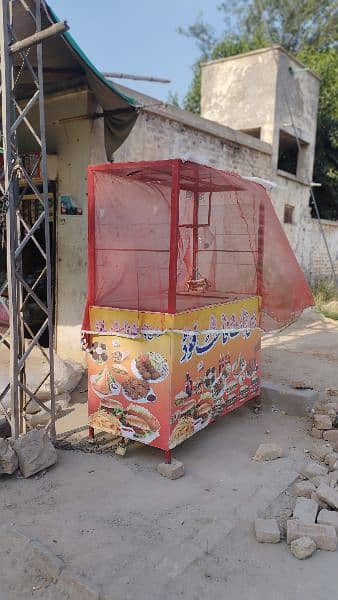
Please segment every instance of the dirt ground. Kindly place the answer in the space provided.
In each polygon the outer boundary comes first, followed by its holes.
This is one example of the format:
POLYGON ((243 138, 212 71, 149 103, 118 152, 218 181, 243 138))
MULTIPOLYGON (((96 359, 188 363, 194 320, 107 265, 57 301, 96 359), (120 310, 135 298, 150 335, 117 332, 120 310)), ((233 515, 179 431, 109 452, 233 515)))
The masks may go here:
MULTIPOLYGON (((101 590, 107 600, 167 600, 177 598, 188 600, 217 600, 221 598, 255 600, 326 600, 337 595, 337 552, 317 552, 311 559, 301 562, 292 557, 284 543, 273 545, 256 543, 253 532, 253 519, 291 484, 304 460, 304 450, 318 443, 308 436, 309 422, 307 418, 294 418, 267 407, 257 416, 247 407, 243 407, 189 440, 175 450, 175 457, 185 463, 186 475, 177 481, 165 480, 155 470, 162 458, 160 451, 139 446, 131 447, 123 458, 111 453, 100 454, 60 450, 58 464, 47 472, 27 480, 3 477, 0 481, 1 510, 0 523, 12 523, 28 535, 40 541, 62 559, 70 572, 81 576, 91 585, 101 590), (285 457, 268 463, 253 462, 251 458, 259 443, 273 440, 285 449, 285 457)), ((278 334, 265 336, 263 355, 263 378, 286 383, 303 382, 323 392, 328 387, 338 387, 338 324, 310 311, 291 327, 278 334)), ((58 422, 59 438, 65 440, 85 436, 86 405, 85 380, 73 396, 73 403, 58 422)), ((0 585, 0 600, 15 600, 17 595, 0 585)), ((25 598, 38 597, 29 578, 25 598)))

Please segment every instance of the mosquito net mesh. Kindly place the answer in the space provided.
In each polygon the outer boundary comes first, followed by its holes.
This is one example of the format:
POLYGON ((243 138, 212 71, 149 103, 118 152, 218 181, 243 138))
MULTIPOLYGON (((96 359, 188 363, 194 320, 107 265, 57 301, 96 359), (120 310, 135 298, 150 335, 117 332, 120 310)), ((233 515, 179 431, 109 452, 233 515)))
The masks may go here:
POLYGON ((313 304, 311 292, 264 187, 233 174, 190 162, 169 160, 165 161, 94 166, 89 168, 89 281, 88 304, 92 305, 164 312, 177 312, 253 295, 261 295, 261 327, 266 330, 276 329, 295 319, 304 308, 313 304))

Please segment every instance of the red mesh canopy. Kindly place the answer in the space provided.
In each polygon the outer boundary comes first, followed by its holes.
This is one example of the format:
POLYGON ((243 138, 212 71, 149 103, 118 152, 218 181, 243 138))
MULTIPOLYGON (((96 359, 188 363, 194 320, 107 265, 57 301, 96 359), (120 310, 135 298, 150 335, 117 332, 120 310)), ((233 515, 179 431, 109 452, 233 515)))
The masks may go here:
POLYGON ((311 292, 267 194, 264 188, 235 174, 180 160, 119 164, 108 164, 89 167, 89 281, 88 304, 92 305, 173 313, 247 296, 258 295, 262 297, 261 326, 267 330, 276 329, 293 320, 304 308, 313 304, 311 292))

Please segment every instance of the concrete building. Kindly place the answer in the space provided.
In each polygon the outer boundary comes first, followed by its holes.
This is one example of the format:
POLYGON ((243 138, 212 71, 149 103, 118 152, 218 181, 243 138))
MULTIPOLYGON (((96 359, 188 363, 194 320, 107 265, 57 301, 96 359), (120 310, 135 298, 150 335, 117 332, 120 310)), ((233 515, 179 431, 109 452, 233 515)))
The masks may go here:
MULTIPOLYGON (((320 277, 331 276, 330 263, 317 221, 311 218, 309 203, 313 169, 318 100, 320 82, 317 76, 307 69, 279 45, 232 57, 202 64, 201 117, 192 114, 120 86, 121 92, 132 93, 142 107, 137 121, 128 137, 114 154, 114 161, 151 160, 173 157, 187 157, 223 169, 233 170, 244 176, 263 178, 272 183, 270 192, 275 209, 283 225, 300 264, 311 282, 320 277)), ((338 222, 322 220, 323 226, 335 265, 338 271, 338 222)))
MULTIPOLYGON (((48 72, 48 53, 46 57, 46 112, 47 150, 50 157, 50 181, 53 191, 55 346, 58 353, 65 358, 85 360, 80 348, 80 332, 87 290, 87 165, 112 160, 116 162, 163 159, 175 157, 189 158, 221 169, 232 170, 244 176, 262 178, 272 183, 271 195, 276 210, 302 267, 310 280, 330 274, 329 262, 316 220, 310 217, 309 198, 313 161, 319 82, 316 76, 304 69, 279 46, 206 64, 202 68, 202 117, 198 116, 120 86, 111 87, 72 45, 67 33, 57 54, 51 47, 51 56, 59 56, 58 77, 48 72), (68 214, 62 210, 65 197, 78 209, 77 214, 68 214), (293 118, 301 146, 296 152, 293 118)), ((338 222, 323 222, 328 241, 338 270, 338 222)), ((36 149, 25 144, 23 129, 21 144, 27 154, 36 149)), ((33 125, 35 117, 33 112, 31 118, 33 125)))

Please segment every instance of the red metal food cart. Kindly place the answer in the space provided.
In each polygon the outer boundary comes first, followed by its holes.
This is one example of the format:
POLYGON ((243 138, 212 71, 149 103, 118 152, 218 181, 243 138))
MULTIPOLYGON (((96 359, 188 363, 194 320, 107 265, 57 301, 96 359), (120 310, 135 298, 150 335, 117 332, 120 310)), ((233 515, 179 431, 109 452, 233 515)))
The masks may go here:
POLYGON ((83 334, 88 353, 89 433, 93 437, 95 428, 163 449, 169 461, 171 449, 219 417, 260 394, 260 347, 261 329, 276 329, 291 321, 307 306, 312 304, 311 293, 266 192, 262 186, 230 173, 182 160, 90 166, 88 174, 89 204, 88 298, 83 334))

